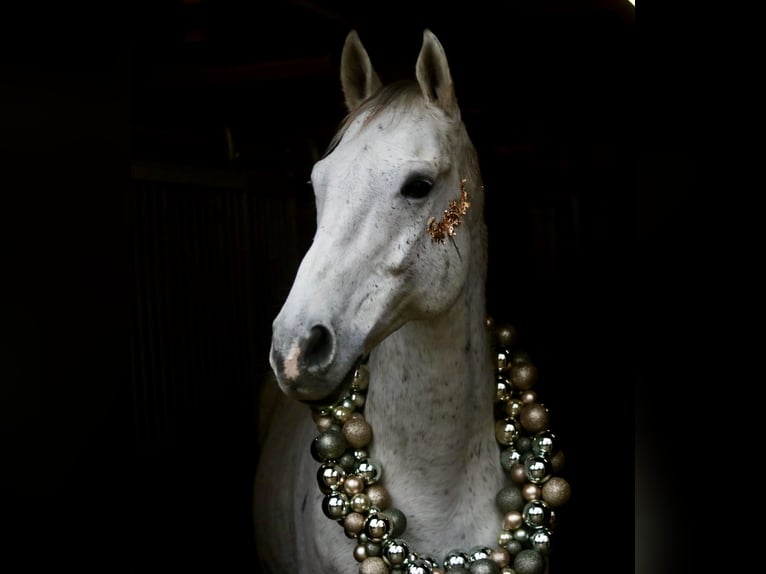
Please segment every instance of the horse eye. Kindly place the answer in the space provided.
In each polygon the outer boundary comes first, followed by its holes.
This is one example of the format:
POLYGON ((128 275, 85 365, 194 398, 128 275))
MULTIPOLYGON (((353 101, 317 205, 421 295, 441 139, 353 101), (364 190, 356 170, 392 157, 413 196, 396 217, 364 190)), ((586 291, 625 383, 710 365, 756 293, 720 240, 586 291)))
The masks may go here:
POLYGON ((425 178, 416 178, 405 183, 401 190, 401 194, 409 198, 414 198, 416 199, 425 197, 429 193, 433 186, 433 183, 429 180, 425 178))

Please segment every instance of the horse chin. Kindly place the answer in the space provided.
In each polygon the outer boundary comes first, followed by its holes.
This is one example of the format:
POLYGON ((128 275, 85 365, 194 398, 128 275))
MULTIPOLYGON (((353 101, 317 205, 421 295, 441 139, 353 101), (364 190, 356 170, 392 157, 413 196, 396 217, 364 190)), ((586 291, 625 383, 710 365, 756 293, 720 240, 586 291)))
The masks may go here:
POLYGON ((318 409, 330 407, 337 403, 343 396, 349 392, 357 369, 362 362, 363 357, 359 357, 353 364, 351 368, 346 374, 333 388, 328 394, 318 399, 304 399, 298 398, 299 401, 312 407, 318 409))
POLYGON ((335 381, 328 377, 316 376, 305 372, 299 378, 286 380, 278 376, 279 386, 284 394, 293 399, 317 409, 331 406, 338 402, 350 389, 356 370, 364 358, 360 357, 353 362, 350 369, 339 379, 335 381))

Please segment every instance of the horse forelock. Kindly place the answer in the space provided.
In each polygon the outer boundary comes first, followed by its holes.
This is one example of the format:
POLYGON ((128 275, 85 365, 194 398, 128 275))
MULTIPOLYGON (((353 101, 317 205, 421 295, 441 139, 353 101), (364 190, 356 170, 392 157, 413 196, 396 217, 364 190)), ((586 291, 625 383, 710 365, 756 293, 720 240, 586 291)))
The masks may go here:
MULTIPOLYGON (((421 106, 425 109, 429 107, 417 82, 413 80, 401 80, 383 86, 380 90, 361 103, 357 108, 345 116, 322 157, 327 157, 338 145, 352 124, 360 117, 365 116, 361 127, 368 125, 386 110, 394 110, 400 113, 408 112, 416 106, 421 106)), ((445 123, 453 123, 450 118, 444 116, 445 123)))

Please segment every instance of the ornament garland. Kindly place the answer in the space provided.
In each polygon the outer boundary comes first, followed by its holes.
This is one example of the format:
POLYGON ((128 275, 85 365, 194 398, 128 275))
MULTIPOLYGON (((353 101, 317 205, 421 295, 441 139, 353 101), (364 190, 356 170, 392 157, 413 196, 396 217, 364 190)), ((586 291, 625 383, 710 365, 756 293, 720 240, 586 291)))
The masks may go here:
POLYGON ((557 475, 563 467, 564 459, 556 434, 549 429, 550 414, 532 389, 537 381, 538 373, 528 354, 515 348, 517 330, 511 325, 497 325, 488 317, 487 324, 495 351, 495 436, 499 449, 499 461, 510 481, 497 494, 495 500, 502 516, 495 548, 478 546, 450 551, 441 562, 410 547, 404 536, 407 521, 405 513, 391 504, 391 497, 380 481, 383 469, 377 460, 369 456, 366 449, 372 438, 372 431, 363 414, 369 379, 369 369, 364 362, 356 370, 350 391, 331 407, 311 409, 319 433, 311 443, 311 455, 320 464, 317 474, 318 485, 324 496, 322 507, 324 514, 341 525, 347 537, 356 541, 352 556, 359 562, 359 574, 543 574, 551 548, 557 509, 569 500, 571 493, 569 482, 557 475))

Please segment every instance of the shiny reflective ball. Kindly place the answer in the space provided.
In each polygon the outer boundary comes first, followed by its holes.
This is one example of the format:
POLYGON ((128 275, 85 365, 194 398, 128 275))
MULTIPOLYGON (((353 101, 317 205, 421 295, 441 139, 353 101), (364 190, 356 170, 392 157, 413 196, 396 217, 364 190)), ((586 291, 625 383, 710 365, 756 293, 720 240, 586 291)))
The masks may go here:
POLYGON ((542 500, 532 500, 526 504, 522 512, 522 515, 525 523, 531 527, 544 527, 549 525, 551 517, 551 510, 542 500))
POLYGON ((551 477, 552 471, 552 467, 547 458, 535 455, 536 456, 531 456, 524 462, 524 467, 527 478, 530 482, 537 484, 543 483, 551 477))
POLYGON ((322 509, 325 515, 330 519, 339 520, 344 518, 350 510, 348 497, 342 492, 333 492, 333 493, 324 497, 322 504, 322 509))
POLYGON ((384 559, 394 566, 401 565, 409 558, 411 551, 406 541, 399 539, 393 539, 385 542, 382 546, 382 555, 384 559))

